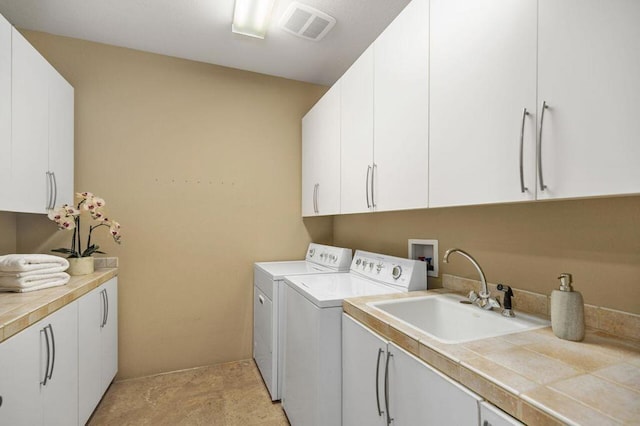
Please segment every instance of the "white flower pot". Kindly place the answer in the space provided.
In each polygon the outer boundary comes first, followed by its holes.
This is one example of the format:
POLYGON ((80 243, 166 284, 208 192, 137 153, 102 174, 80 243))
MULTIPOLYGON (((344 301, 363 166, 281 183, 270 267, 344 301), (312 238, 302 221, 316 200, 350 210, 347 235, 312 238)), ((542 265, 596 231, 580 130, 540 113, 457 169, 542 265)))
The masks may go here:
POLYGON ((69 267, 66 272, 72 276, 77 276, 90 274, 94 272, 94 257, 82 257, 80 258, 68 258, 69 263, 69 267))

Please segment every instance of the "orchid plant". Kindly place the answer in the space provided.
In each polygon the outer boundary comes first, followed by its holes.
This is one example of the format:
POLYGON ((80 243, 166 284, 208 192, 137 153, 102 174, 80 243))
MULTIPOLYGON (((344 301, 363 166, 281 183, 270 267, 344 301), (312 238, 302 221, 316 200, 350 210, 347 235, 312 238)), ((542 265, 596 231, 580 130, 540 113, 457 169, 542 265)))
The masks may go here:
POLYGON ((117 244, 121 244, 120 224, 110 219, 103 213, 102 209, 105 204, 104 200, 89 192, 76 193, 76 198, 80 200, 76 206, 65 204, 58 208, 49 212, 48 217, 57 224, 60 230, 69 230, 73 229, 73 235, 71 244, 71 248, 62 248, 54 249, 51 251, 68 254, 69 258, 89 257, 95 253, 105 253, 99 250, 99 246, 91 242, 92 232, 99 227, 108 227, 111 235, 117 244), (94 225, 90 225, 85 250, 82 249, 82 244, 80 222, 82 212, 89 212, 91 218, 98 223, 94 225))

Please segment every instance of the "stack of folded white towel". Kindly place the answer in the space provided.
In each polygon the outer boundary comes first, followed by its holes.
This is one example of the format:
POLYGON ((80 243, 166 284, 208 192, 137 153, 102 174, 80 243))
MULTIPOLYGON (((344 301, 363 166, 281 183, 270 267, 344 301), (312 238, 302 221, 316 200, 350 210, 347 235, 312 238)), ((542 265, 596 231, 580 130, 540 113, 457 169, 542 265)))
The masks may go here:
POLYGON ((23 292, 27 292, 52 287, 64 285, 69 282, 70 276, 64 272, 69 267, 69 262, 65 259, 57 256, 42 254, 9 254, 11 255, 0 256, 0 291, 23 292))

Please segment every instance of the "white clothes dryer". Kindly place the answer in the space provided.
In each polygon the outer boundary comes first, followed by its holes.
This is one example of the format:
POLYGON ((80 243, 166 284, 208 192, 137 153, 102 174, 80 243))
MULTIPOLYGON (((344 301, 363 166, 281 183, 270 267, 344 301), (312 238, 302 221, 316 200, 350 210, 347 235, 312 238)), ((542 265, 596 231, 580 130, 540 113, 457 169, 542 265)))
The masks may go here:
POLYGON ((285 292, 284 368, 282 404, 292 426, 321 426, 341 424, 342 400, 341 380, 342 372, 342 324, 342 303, 344 299, 363 296, 395 293, 426 289, 426 263, 424 262, 360 251, 356 251, 348 274, 297 275, 285 277, 285 292))
POLYGON ((349 249, 310 243, 304 260, 267 262, 258 262, 254 264, 254 291, 253 356, 273 401, 281 399, 282 379, 284 316, 283 307, 284 293, 283 289, 284 285, 283 280, 286 275, 315 274, 324 274, 342 272, 348 272, 352 258, 352 251, 349 249))

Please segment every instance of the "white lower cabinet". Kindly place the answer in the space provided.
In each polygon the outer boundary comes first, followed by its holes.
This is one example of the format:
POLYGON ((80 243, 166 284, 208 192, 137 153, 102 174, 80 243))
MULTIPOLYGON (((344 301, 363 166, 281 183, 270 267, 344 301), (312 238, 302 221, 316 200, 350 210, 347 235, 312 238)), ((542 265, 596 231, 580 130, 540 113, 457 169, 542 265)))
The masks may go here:
POLYGON ((117 278, 113 278, 94 290, 79 300, 79 358, 78 362, 79 380, 79 416, 80 424, 85 424, 115 376, 117 369, 117 278))
POLYGON ((524 424, 520 422, 516 419, 504 412, 498 408, 487 402, 482 402, 480 405, 480 426, 524 426, 524 424))
POLYGON ((477 425, 479 421, 479 404, 481 398, 464 387, 448 378, 417 358, 392 343, 385 340, 348 316, 343 314, 342 346, 343 350, 343 425, 385 425, 391 423, 395 426, 410 425, 477 425))
POLYGON ((78 399, 78 302, 73 302, 0 344, 0 424, 16 426, 25 425, 78 425, 77 403, 78 399))

